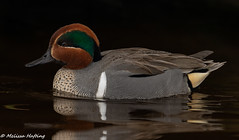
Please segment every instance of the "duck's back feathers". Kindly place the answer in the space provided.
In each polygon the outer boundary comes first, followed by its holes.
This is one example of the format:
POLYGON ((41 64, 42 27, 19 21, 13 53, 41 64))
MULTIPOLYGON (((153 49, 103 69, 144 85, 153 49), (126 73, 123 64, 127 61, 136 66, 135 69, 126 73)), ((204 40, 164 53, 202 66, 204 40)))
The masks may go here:
POLYGON ((108 69, 109 67, 116 70, 126 70, 136 75, 138 74, 141 75, 154 75, 162 73, 167 70, 172 69, 178 69, 182 70, 183 73, 189 73, 195 70, 205 69, 208 68, 208 64, 212 65, 215 63, 211 61, 206 61, 200 60, 213 52, 209 51, 203 51, 190 56, 187 56, 182 54, 178 54, 161 51, 152 50, 144 48, 125 48, 127 49, 123 49, 111 50, 102 52, 103 58, 105 63, 105 65, 108 69))

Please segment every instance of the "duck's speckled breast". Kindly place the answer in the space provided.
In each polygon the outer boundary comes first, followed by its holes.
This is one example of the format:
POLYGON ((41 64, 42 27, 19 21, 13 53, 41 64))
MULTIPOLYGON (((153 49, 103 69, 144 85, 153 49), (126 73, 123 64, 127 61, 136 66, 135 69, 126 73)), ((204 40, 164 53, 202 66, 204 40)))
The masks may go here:
POLYGON ((62 68, 58 70, 54 78, 53 85, 53 89, 60 92, 64 92, 68 94, 72 94, 76 96, 84 97, 89 98, 95 98, 95 93, 97 89, 97 83, 99 82, 99 78, 97 77, 101 76, 97 73, 92 73, 90 69, 87 68, 79 70, 74 70, 63 68, 62 68))
POLYGON ((76 87, 73 87, 73 83, 75 82, 75 75, 73 71, 69 69, 62 68, 58 70, 54 78, 53 83, 53 89, 55 89, 61 91, 73 93, 75 92, 76 87))

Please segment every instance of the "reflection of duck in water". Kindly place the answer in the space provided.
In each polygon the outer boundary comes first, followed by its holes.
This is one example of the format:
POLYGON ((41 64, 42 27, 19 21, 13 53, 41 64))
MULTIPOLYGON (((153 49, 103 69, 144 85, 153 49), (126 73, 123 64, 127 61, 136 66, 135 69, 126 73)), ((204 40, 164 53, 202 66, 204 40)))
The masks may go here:
POLYGON ((65 116, 72 116, 77 117, 77 120, 81 120, 99 122, 106 122, 110 123, 114 122, 126 122, 134 120, 142 120, 140 119, 155 121, 161 121, 180 122, 180 120, 174 115, 182 113, 183 110, 187 110, 189 108, 186 106, 182 106, 187 104, 187 96, 181 96, 176 98, 172 97, 173 98, 168 98, 147 102, 142 102, 137 105, 137 102, 123 101, 114 102, 110 101, 104 102, 106 101, 76 100, 61 98, 54 98, 54 110, 58 113, 65 116))
POLYGON ((74 126, 81 126, 83 121, 95 123, 96 122, 111 124, 113 125, 102 125, 99 127, 95 126, 94 128, 83 130, 79 130, 72 128, 64 127, 53 136, 52 139, 75 139, 73 138, 82 139, 80 138, 87 139, 153 139, 160 138, 161 135, 167 133, 194 132, 222 130, 221 125, 214 125, 207 122, 211 120, 210 115, 213 111, 202 109, 207 106, 207 102, 203 102, 202 98, 206 98, 207 95, 194 93, 189 101, 187 95, 154 100, 149 100, 141 102, 131 101, 107 101, 107 102, 91 100, 77 100, 54 97, 54 110, 68 119, 67 123, 74 122, 74 126), (206 118, 202 117, 206 115, 206 118))
POLYGON ((63 27, 56 31, 51 38, 47 52, 41 58, 26 65, 28 68, 40 64, 48 63, 52 61, 63 62, 64 67, 59 70, 55 76, 53 84, 53 88, 61 92, 65 92, 82 97, 91 98, 128 99, 148 99, 166 97, 179 94, 186 94, 190 92, 190 88, 196 88, 209 74, 209 73, 221 67, 225 63, 215 63, 210 60, 204 60, 204 58, 211 54, 211 51, 204 51, 188 56, 181 54, 175 54, 161 51, 157 51, 144 48, 129 48, 105 51, 100 54, 99 45, 99 40, 91 29, 81 24, 72 24, 63 27))

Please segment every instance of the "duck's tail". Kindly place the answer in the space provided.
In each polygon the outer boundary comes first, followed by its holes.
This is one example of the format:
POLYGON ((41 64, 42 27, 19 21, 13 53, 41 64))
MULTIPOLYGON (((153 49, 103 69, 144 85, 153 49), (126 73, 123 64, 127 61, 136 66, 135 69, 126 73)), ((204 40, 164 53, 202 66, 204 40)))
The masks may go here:
POLYGON ((195 88, 199 86, 211 72, 216 70, 223 66, 226 62, 215 62, 217 63, 212 63, 207 66, 206 68, 208 69, 207 71, 199 72, 198 71, 192 72, 188 74, 186 75, 188 75, 188 79, 189 79, 193 88, 195 88))
POLYGON ((205 51, 201 51, 197 53, 191 55, 189 56, 193 57, 200 59, 203 59, 210 55, 211 54, 215 52, 208 50, 203 50, 205 51))
MULTIPOLYGON (((226 62, 213 62, 213 60, 207 60, 209 61, 205 61, 205 65, 206 64, 208 65, 201 70, 192 71, 192 72, 187 74, 188 78, 190 81, 193 88, 195 88, 199 86, 211 72, 216 70, 223 66, 226 62)), ((203 59, 214 52, 210 51, 206 50, 207 51, 202 51, 192 55, 191 56, 196 58, 203 59)))

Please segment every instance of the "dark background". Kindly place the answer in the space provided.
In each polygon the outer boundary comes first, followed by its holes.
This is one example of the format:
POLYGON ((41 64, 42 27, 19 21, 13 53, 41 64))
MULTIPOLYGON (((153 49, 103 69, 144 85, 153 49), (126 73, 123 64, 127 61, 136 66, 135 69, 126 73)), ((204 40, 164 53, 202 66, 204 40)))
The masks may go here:
MULTIPOLYGON (((239 20, 239 2, 236 0, 95 0, 61 1, 51 1, 47 0, 37 1, 28 1, 24 0, 10 1, 1 1, 0 8, 0 53, 1 62, 0 77, 19 77, 29 79, 33 79, 39 83, 46 84, 48 89, 51 85, 52 79, 59 66, 52 64, 48 64, 32 68, 25 68, 24 64, 29 62, 39 57, 46 51, 50 37, 57 29, 65 25, 73 23, 81 23, 90 27, 97 35, 101 43, 101 50, 139 46, 159 50, 188 54, 207 49, 216 53, 208 58, 218 61, 227 61, 227 63, 216 77, 227 77, 226 82, 236 77, 233 74, 237 75, 238 65, 237 59, 239 30, 238 26, 239 20)), ((211 79, 215 78, 212 75, 211 79)))

